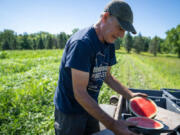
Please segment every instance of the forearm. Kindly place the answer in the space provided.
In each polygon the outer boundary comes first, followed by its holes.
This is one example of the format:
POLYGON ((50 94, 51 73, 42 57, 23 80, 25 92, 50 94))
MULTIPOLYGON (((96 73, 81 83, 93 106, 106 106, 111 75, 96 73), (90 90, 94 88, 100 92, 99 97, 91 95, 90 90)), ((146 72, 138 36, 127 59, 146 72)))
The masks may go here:
POLYGON ((112 130, 113 126, 112 128, 114 122, 116 121, 112 118, 102 110, 94 100, 89 96, 87 92, 81 91, 79 92, 75 95, 75 97, 76 99, 83 108, 91 115, 96 119, 103 123, 108 129, 112 130))
POLYGON ((121 84, 116 78, 111 75, 110 75, 106 77, 105 82, 107 85, 118 93, 122 95, 126 98, 129 99, 133 97, 133 93, 126 87, 121 84))

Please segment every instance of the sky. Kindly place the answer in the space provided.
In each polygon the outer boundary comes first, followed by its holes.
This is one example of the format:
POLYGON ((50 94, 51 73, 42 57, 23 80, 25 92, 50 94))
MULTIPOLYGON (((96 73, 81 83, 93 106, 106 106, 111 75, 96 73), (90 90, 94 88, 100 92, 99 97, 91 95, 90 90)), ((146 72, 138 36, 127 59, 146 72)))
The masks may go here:
MULTIPOLYGON (((93 25, 97 22, 106 5, 110 0, 0 0, 0 31, 3 31, 5 29, 9 29, 14 30, 17 34, 21 34, 25 32, 30 33, 35 33, 41 31, 50 32, 48 33, 57 34, 61 32, 66 32, 67 34, 71 34, 74 28, 79 28, 79 29, 93 25)), ((151 37, 158 36, 165 39, 166 35, 165 32, 177 26, 180 22, 180 0, 124 0, 131 6, 134 16, 134 26, 137 32, 142 34, 144 36, 151 37)))

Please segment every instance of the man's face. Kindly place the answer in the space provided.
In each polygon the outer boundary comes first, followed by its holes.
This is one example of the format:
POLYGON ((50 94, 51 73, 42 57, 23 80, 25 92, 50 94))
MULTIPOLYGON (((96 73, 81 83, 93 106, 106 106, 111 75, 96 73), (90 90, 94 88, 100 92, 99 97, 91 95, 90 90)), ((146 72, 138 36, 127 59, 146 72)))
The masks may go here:
POLYGON ((103 33, 104 41, 108 43, 114 43, 115 40, 119 37, 123 38, 124 36, 125 30, 121 28, 119 24, 117 19, 115 17, 109 16, 108 16, 104 23, 104 28, 103 33))

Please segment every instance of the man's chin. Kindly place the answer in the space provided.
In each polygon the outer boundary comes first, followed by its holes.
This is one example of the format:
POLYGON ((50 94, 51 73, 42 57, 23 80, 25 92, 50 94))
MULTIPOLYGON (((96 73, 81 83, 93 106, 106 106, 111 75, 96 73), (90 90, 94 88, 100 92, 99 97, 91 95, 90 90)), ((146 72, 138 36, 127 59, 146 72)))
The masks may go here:
POLYGON ((106 43, 111 44, 112 44, 116 41, 114 40, 110 40, 112 41, 106 41, 106 43))
POLYGON ((105 42, 105 44, 113 44, 115 42, 105 42))
POLYGON ((108 43, 112 44, 115 43, 115 40, 111 41, 108 43))

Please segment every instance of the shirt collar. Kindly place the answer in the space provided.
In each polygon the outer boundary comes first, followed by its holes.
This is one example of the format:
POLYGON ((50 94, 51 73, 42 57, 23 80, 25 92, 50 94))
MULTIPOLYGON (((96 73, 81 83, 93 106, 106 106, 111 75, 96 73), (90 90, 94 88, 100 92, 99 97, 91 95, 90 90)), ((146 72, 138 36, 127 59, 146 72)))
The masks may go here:
POLYGON ((102 43, 99 39, 96 32, 94 27, 92 26, 91 25, 91 29, 92 33, 91 31, 92 36, 91 36, 93 40, 93 42, 96 52, 102 51, 103 50, 113 44, 106 43, 102 43))

